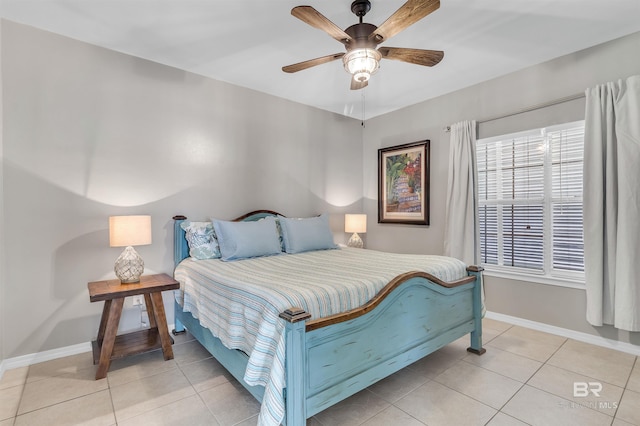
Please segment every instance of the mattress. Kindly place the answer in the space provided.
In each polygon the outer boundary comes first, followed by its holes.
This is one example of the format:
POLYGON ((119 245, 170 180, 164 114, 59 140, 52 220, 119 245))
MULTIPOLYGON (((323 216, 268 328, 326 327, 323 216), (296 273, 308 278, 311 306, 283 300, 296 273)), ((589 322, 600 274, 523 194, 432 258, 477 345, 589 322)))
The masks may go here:
POLYGON ((284 416, 284 357, 285 351, 284 322, 278 315, 289 307, 301 307, 315 319, 339 313, 362 306, 371 299, 394 277, 410 271, 424 271, 444 281, 454 281, 467 276, 466 265, 457 259, 441 256, 396 254, 362 249, 341 248, 294 254, 286 254, 225 262, 218 259, 198 260, 187 258, 179 264, 173 274, 182 285, 175 298, 185 312, 189 312, 228 348, 243 350, 249 357, 244 379, 247 384, 265 386, 265 393, 258 424, 279 425, 284 416))

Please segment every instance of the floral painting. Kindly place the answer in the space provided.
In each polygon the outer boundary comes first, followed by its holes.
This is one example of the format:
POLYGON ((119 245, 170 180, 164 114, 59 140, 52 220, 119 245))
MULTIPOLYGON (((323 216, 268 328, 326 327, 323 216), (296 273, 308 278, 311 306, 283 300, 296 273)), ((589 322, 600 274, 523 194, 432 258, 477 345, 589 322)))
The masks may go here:
POLYGON ((379 149, 379 223, 401 223, 425 225, 429 225, 429 140, 392 147, 379 149))

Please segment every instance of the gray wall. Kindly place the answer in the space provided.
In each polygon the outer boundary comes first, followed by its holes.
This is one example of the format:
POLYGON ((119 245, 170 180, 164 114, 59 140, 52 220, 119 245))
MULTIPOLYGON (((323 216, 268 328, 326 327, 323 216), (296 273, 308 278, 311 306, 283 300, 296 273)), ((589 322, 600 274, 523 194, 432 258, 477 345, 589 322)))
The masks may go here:
POLYGON ((4 120, 3 120, 2 73, 2 20, 0 20, 0 365, 4 357, 4 329, 7 322, 3 316, 3 312, 5 312, 5 276, 4 278, 5 266, 4 264, 5 258, 4 252, 5 248, 4 223, 4 203, 3 190, 4 186, 3 157, 3 131, 2 131, 4 120))
MULTIPOLYGON (((480 121, 508 114, 557 99, 583 93, 586 88, 640 73, 640 32, 620 39, 541 64, 410 107, 369 120, 365 128, 364 182, 365 211, 372 217, 377 216, 377 152, 379 148, 426 139, 431 139, 431 226, 423 227, 370 223, 367 234, 368 247, 393 251, 417 253, 442 253, 444 229, 449 135, 442 128, 458 121, 474 119, 480 121)), ((640 345, 640 333, 623 332, 609 327, 592 327, 585 321, 585 293, 583 289, 564 288, 527 282, 486 277, 487 308, 491 311, 640 345)), ((479 124, 478 137, 485 137, 575 120, 584 119, 584 98, 562 104, 479 124)))
MULTIPOLYGON (((5 252, 0 258, 0 360, 89 341, 96 335, 101 306, 89 303, 86 282, 113 277, 112 266, 121 249, 108 247, 107 216, 117 214, 152 214, 154 244, 138 248, 150 272, 172 272, 171 216, 181 213, 198 220, 212 216, 230 218, 256 208, 270 208, 295 217, 330 211, 337 241, 344 241, 341 213, 365 211, 369 216, 366 244, 370 248, 401 252, 441 254, 442 250, 449 135, 442 128, 464 119, 481 120, 584 91, 587 87, 640 72, 640 33, 446 95, 369 121, 361 131, 360 122, 2 20, 1 45, 4 126, 0 145, 3 191, 0 231, 5 252), (377 148, 421 140, 431 139, 431 227, 377 224, 377 148)), ((584 291, 488 277, 487 281, 487 307, 492 311, 639 344, 639 337, 607 327, 596 329, 584 322, 584 291)), ((580 101, 479 125, 481 137, 582 118, 584 103, 580 101)), ((129 308, 124 327, 137 327, 137 308, 129 308)))
MULTIPOLYGON (((193 219, 220 218, 229 219, 258 208, 272 209, 293 217, 330 212, 337 242, 345 241, 342 213, 362 210, 361 127, 358 121, 101 48, 4 20, 1 37, 4 93, 3 167, 6 274, 0 285, 7 299, 0 312, 3 331, 0 360, 90 341, 96 336, 102 304, 89 302, 86 282, 113 277, 113 264, 122 249, 108 247, 107 217, 122 214, 152 214, 153 245, 138 248, 149 273, 173 271, 171 217, 181 213, 193 219)), ((129 308, 122 328, 139 327, 139 308, 129 308)), ((172 314, 171 295, 166 293, 164 301, 172 314)))

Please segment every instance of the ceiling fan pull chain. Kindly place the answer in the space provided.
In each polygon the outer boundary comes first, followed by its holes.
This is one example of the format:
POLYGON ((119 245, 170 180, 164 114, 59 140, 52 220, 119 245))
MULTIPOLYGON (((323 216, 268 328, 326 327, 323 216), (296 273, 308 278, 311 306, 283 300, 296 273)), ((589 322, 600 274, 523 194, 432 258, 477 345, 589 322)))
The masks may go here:
POLYGON ((361 104, 362 102, 361 109, 362 117, 361 121, 361 125, 364 129, 365 125, 365 116, 366 118, 365 111, 365 93, 364 89, 361 93, 361 104))

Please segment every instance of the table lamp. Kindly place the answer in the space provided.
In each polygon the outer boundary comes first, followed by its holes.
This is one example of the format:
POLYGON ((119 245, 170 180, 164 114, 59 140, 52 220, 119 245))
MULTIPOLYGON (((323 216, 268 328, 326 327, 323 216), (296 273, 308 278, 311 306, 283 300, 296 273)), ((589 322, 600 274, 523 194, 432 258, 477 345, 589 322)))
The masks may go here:
POLYGON ((347 245, 348 247, 363 248, 364 246, 363 242, 358 233, 366 233, 367 218, 366 214, 345 214, 345 232, 348 233, 353 233, 353 234, 348 241, 347 245))
POLYGON ((134 215, 132 216, 113 216, 109 217, 109 235, 110 247, 126 247, 117 259, 114 268, 115 273, 122 283, 135 283, 140 281, 140 277, 144 271, 144 261, 132 246, 146 245, 151 244, 152 240, 151 225, 151 216, 145 215, 134 215))

